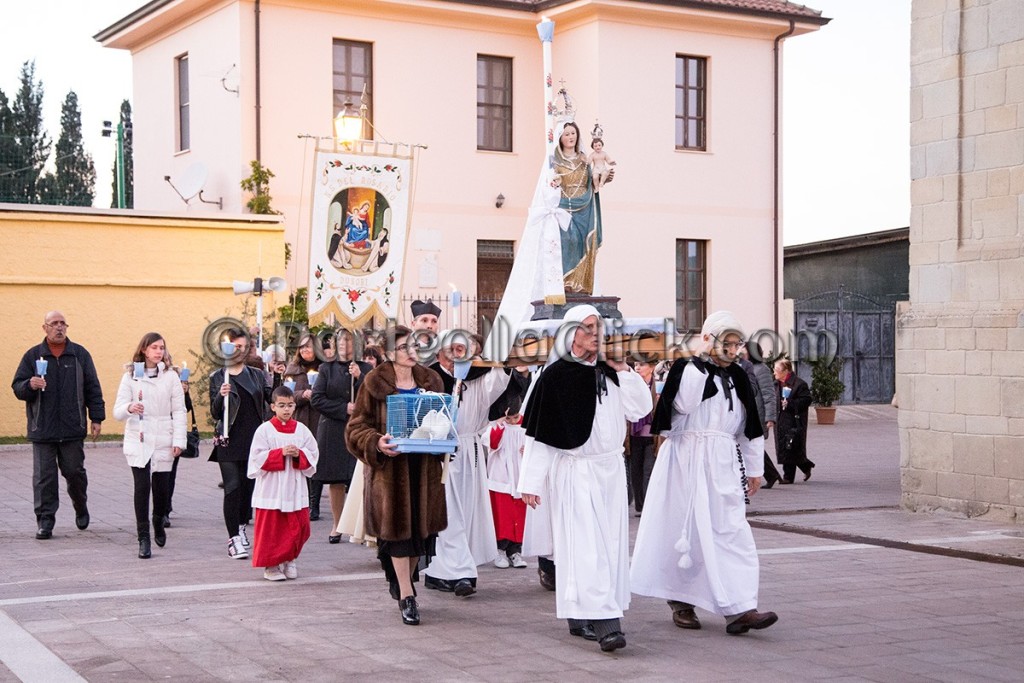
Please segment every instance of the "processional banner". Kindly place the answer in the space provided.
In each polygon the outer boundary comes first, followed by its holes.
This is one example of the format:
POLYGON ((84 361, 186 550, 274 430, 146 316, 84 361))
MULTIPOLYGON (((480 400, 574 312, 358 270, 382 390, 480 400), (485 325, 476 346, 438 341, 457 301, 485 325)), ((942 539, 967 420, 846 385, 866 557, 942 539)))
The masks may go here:
POLYGON ((397 318, 410 217, 411 156, 367 154, 318 150, 315 158, 311 223, 308 302, 309 325, 338 324, 349 329, 363 326, 372 319, 382 324, 385 320, 397 318))

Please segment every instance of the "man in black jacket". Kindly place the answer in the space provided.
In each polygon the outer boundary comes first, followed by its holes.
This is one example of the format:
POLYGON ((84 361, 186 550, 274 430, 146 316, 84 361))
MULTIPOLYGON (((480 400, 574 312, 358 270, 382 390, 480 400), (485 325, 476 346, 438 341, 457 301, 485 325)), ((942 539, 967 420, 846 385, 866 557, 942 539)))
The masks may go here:
POLYGON ((37 520, 37 539, 51 539, 59 502, 58 469, 67 482, 67 491, 75 509, 77 526, 81 531, 87 528, 90 520, 87 505, 87 477, 84 465, 84 439, 87 433, 87 412, 93 440, 98 438, 105 415, 105 406, 100 385, 92 358, 87 349, 67 339, 67 323, 63 314, 58 311, 51 311, 45 315, 43 327, 46 337, 42 343, 29 349, 24 355, 15 374, 12 386, 15 396, 26 403, 27 423, 27 437, 33 444, 34 465, 33 470, 34 503, 37 520), (41 373, 36 361, 46 361, 41 373))

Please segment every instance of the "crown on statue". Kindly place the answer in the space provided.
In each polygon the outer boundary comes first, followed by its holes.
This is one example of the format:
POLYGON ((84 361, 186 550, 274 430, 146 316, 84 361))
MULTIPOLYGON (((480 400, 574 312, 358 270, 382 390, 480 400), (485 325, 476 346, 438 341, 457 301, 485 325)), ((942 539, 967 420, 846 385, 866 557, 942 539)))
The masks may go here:
POLYGON ((575 107, 573 101, 563 84, 556 95, 554 102, 549 104, 550 113, 554 118, 556 124, 575 121, 575 107), (557 107, 558 97, 562 97, 562 108, 557 107))
POLYGON ((604 133, 602 128, 598 121, 595 121, 595 124, 591 132, 591 138, 598 139, 603 138, 604 133))

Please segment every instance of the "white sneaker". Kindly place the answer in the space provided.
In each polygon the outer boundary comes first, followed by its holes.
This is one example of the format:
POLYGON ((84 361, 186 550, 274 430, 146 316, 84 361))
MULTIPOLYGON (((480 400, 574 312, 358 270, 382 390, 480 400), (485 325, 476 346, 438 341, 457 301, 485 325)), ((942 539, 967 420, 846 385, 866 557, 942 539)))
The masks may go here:
POLYGON ((242 544, 244 545, 246 549, 251 549, 251 543, 247 535, 247 526, 244 524, 239 526, 239 533, 238 535, 241 539, 242 544))
POLYGON ((264 568, 264 579, 271 581, 284 581, 287 577, 281 570, 279 565, 264 568))
POLYGON ((525 568, 529 566, 521 554, 517 552, 512 554, 509 559, 512 567, 517 568, 525 568))
POLYGON ((249 554, 248 550, 243 543, 240 536, 234 536, 229 540, 228 547, 228 556, 235 559, 249 559, 249 554))
POLYGON ((297 571, 296 562, 293 560, 282 564, 283 572, 284 576, 288 579, 297 579, 298 575, 297 571))
POLYGON ((495 567, 500 568, 510 568, 509 558, 502 551, 494 561, 495 567))

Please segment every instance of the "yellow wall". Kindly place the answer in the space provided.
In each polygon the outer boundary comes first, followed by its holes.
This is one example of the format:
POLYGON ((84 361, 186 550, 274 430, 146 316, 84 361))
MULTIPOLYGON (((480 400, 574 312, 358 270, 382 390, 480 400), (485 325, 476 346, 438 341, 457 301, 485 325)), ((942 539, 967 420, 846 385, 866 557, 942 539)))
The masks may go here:
MULTIPOLYGON (((23 353, 44 339, 42 323, 47 310, 62 310, 69 323, 68 338, 86 347, 94 357, 109 415, 102 427, 105 433, 122 431, 123 424, 112 419, 112 406, 123 369, 143 334, 153 330, 163 334, 176 363, 190 359, 189 349, 199 351, 206 321, 240 313, 247 298, 233 295, 231 282, 284 273, 284 232, 278 217, 246 216, 216 219, 89 209, 26 207, 0 204, 0 301, 4 322, 4 342, 0 347, 0 363, 8 387, 23 353)), ((0 392, 0 436, 25 435, 26 424, 24 406, 9 388, 0 392)), ((267 295, 263 303, 265 317, 287 298, 267 295)), ((205 416, 199 412, 196 417, 205 425, 205 416)))

